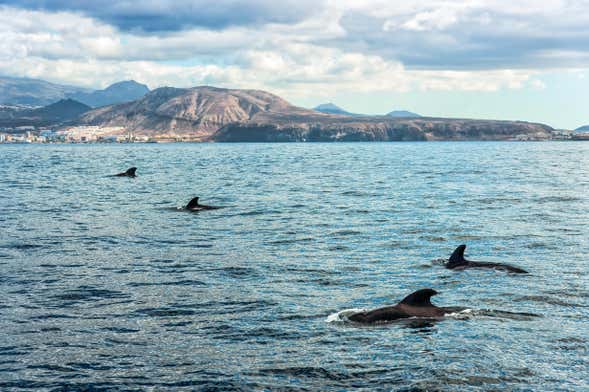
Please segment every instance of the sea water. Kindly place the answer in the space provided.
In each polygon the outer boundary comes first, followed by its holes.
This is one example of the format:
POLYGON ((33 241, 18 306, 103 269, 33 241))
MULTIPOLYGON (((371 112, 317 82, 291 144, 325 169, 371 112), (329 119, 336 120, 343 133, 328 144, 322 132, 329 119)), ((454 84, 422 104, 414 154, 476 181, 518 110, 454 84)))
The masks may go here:
POLYGON ((434 142, 428 143, 27 145, 0 145, 0 390, 301 390, 345 390, 350 389, 424 391, 503 390, 589 390, 589 142, 514 143, 488 142, 434 142), (367 309, 392 304, 420 288, 433 288, 440 293, 432 301, 439 306, 459 306, 465 309, 441 320, 415 320, 376 326, 354 325, 341 316, 348 309, 367 309), (440 262, 464 242, 469 259, 509 263, 530 271, 529 276, 489 270, 449 271, 440 262), (181 208, 193 197, 222 209, 190 213, 181 208), (136 179, 109 176, 133 166, 138 167, 136 179))

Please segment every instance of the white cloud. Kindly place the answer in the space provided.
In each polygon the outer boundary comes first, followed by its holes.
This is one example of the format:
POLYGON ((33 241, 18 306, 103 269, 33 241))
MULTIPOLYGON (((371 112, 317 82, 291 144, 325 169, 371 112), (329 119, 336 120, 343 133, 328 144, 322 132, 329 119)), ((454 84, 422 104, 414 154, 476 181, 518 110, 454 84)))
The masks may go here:
POLYGON ((242 25, 216 29, 202 27, 163 33, 136 33, 118 28, 79 13, 35 11, 0 6, 0 73, 17 76, 26 76, 98 88, 123 79, 135 79, 156 87, 163 85, 188 86, 200 84, 213 84, 221 86, 265 89, 291 97, 327 96, 344 91, 360 92, 430 90, 495 91, 502 89, 543 88, 538 74, 549 68, 585 67, 589 54, 589 15, 586 1, 568 2, 554 0, 513 2, 495 0, 443 1, 408 1, 396 4, 382 0, 361 1, 349 0, 332 1, 306 18, 287 23, 274 23, 273 18, 254 26, 242 25))
POLYGON ((436 9, 430 11, 420 12, 414 15, 409 19, 401 23, 400 26, 396 26, 394 20, 387 20, 384 24, 383 29, 386 31, 390 31, 398 28, 402 29, 418 31, 443 30, 457 23, 459 16, 459 9, 449 7, 436 9))
POLYGON ((559 0, 530 1, 482 0, 407 0, 401 3, 375 0, 371 1, 346 1, 338 6, 342 13, 341 24, 347 32, 346 38, 330 43, 340 48, 359 49, 366 53, 377 54, 385 58, 403 62, 409 68, 454 69, 495 69, 534 68, 539 69, 573 67, 582 66, 575 57, 568 56, 562 49, 589 52, 589 2, 584 0, 569 1, 559 0), (547 52, 554 53, 552 57, 543 56, 547 52))
POLYGON ((49 13, 23 10, 0 7, 0 33, 2 43, 0 47, 0 58, 23 57, 38 57, 58 59, 65 58, 89 58, 111 56, 119 56, 123 54, 120 38, 114 28, 97 22, 92 19, 69 13, 49 13))

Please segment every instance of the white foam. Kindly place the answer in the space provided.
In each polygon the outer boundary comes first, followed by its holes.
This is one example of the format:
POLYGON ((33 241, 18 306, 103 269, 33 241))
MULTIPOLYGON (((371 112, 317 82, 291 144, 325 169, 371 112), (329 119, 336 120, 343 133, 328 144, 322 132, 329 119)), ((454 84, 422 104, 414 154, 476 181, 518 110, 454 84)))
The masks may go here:
POLYGON ((366 311, 366 309, 360 308, 353 308, 351 309, 345 309, 340 311, 336 313, 331 314, 327 317, 325 321, 329 323, 340 322, 345 322, 349 319, 347 318, 352 315, 357 313, 366 311))
POLYGON ((468 308, 459 311, 446 314, 445 317, 457 319, 467 319, 471 318, 476 315, 475 314, 475 310, 473 309, 468 308))

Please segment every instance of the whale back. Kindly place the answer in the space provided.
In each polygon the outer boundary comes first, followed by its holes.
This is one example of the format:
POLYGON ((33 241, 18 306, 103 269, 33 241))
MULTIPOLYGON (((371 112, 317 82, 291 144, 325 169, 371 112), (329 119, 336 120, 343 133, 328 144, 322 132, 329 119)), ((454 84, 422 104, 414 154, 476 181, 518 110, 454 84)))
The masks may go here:
POLYGON ((449 267, 455 266, 466 263, 467 262, 464 257, 464 253, 466 248, 466 245, 459 245, 455 250, 450 257, 448 262, 447 265, 449 267))
POLYGON ((431 297, 437 294, 436 290, 430 289, 421 289, 409 295, 402 300, 399 304, 414 306, 433 306, 431 302, 431 297))
POLYGON ((503 270, 508 272, 517 273, 528 273, 527 271, 517 267, 512 266, 508 264, 489 262, 485 262, 473 261, 465 259, 464 254, 467 245, 460 245, 452 254, 449 259, 445 266, 445 267, 449 269, 460 268, 458 269, 467 268, 486 268, 490 269, 503 270))
POLYGON ((199 197, 195 197, 187 204, 186 208, 189 209, 193 209, 198 207, 199 205, 198 200, 199 202, 199 197))

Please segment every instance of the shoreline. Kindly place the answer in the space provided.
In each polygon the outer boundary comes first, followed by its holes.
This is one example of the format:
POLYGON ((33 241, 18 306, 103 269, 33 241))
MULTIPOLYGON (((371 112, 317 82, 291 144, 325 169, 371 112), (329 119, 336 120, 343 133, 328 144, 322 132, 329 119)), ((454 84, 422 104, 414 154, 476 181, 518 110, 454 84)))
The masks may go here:
POLYGON ((437 143, 460 142, 498 142, 521 143, 565 142, 578 142, 589 141, 589 137, 585 138, 565 139, 520 140, 511 139, 507 140, 490 140, 486 139, 474 140, 412 140, 390 141, 151 141, 147 142, 143 141, 121 142, 99 142, 95 141, 89 142, 39 142, 35 141, 15 142, 0 142, 0 145, 116 145, 139 144, 341 144, 345 143, 354 144, 360 143, 364 144, 381 143, 437 143))

